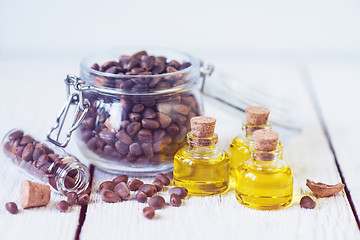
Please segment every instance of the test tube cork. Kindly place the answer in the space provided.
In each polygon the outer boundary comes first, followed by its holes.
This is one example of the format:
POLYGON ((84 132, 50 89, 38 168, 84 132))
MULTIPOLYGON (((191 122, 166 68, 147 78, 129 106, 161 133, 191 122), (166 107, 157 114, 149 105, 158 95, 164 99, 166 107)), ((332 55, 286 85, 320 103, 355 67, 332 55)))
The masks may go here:
POLYGON ((199 117, 194 117, 190 119, 191 127, 191 131, 194 136, 201 138, 208 138, 213 136, 214 134, 216 119, 211 117, 203 116, 197 116, 199 117))
POLYGON ((278 142, 279 138, 279 134, 277 132, 270 130, 260 129, 262 130, 256 130, 253 134, 254 145, 255 149, 256 149, 260 151, 273 151, 276 149, 278 142))
POLYGON ((270 115, 270 110, 264 107, 256 106, 248 106, 245 110, 246 116, 246 120, 248 124, 255 125, 266 125, 268 121, 269 113, 270 115))
POLYGON ((20 194, 20 206, 24 209, 34 207, 46 206, 50 201, 50 197, 51 193, 50 186, 25 180, 24 180, 21 185, 20 194))

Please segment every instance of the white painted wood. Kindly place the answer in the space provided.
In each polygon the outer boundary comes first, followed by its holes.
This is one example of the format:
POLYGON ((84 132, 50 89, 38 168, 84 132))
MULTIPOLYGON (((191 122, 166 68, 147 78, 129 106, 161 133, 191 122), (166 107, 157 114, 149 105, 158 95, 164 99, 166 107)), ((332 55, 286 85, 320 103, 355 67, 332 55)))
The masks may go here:
MULTIPOLYGON (((81 234, 82 239, 133 239, 225 239, 229 238, 268 239, 355 239, 360 237, 359 231, 345 195, 341 193, 329 198, 317 199, 317 207, 313 210, 301 209, 298 203, 302 195, 312 195, 305 185, 306 178, 327 183, 336 183, 340 181, 336 166, 320 124, 302 81, 299 66, 290 64, 249 62, 233 62, 229 63, 223 62, 234 72, 242 76, 242 80, 266 86, 260 82, 273 82, 281 84, 275 86, 281 88, 283 92, 290 94, 299 102, 299 114, 303 119, 303 131, 285 145, 285 158, 294 173, 294 201, 289 208, 278 211, 259 211, 246 208, 242 206, 235 200, 233 189, 221 196, 203 197, 191 197, 185 201, 183 206, 179 208, 168 206, 164 209, 156 211, 157 217, 151 221, 144 218, 141 211, 145 205, 132 200, 115 204, 105 203, 100 200, 99 194, 94 191, 91 197, 92 201, 88 208, 87 215, 81 234)), ((206 114, 218 118, 216 130, 220 135, 219 146, 227 148, 229 141, 240 131, 239 119, 235 113, 225 106, 220 107, 213 101, 206 98, 206 114)), ((95 170, 93 191, 97 188, 102 181, 112 179, 114 175, 95 170)), ((144 181, 151 183, 152 178, 145 178, 144 181)), ((167 192, 162 194, 168 202, 167 192)))
MULTIPOLYGON (((162 239, 199 238, 204 239, 231 238, 310 239, 356 239, 360 236, 347 200, 343 193, 331 198, 317 199, 317 207, 313 210, 301 209, 298 204, 300 195, 310 193, 305 184, 305 178, 330 183, 340 182, 334 161, 307 93, 302 84, 301 76, 297 65, 280 63, 256 62, 237 62, 213 61, 218 68, 238 76, 243 80, 270 90, 275 86, 278 94, 297 99, 300 105, 299 114, 304 120, 304 129, 301 134, 289 141, 285 141, 285 158, 293 170, 295 194, 294 203, 286 210, 266 212, 248 209, 237 203, 232 190, 222 196, 206 197, 189 197, 181 208, 169 207, 157 212, 157 219, 150 221, 142 217, 142 208, 146 205, 131 201, 115 204, 102 203, 97 193, 93 193, 80 239, 134 239, 155 238, 162 239)), ((1 85, 0 89, 1 137, 10 129, 17 126, 29 130, 39 136, 45 136, 65 98, 65 89, 62 80, 66 74, 78 72, 78 61, 72 60, 67 62, 36 59, 29 60, 7 59, 0 59, 1 85), (39 75, 39 65, 42 69, 39 75)), ((25 210, 14 216, 5 211, 4 204, 8 201, 18 202, 18 194, 21 181, 27 177, 13 168, 7 166, 8 159, 1 155, 0 180, 0 239, 74 239, 80 207, 73 208, 70 213, 59 213, 55 208, 55 203, 65 198, 53 193, 50 205, 44 208, 25 210)), ((227 148, 229 141, 240 131, 239 114, 224 106, 220 106, 211 99, 206 99, 206 114, 216 117, 218 121, 216 130, 219 134, 219 146, 227 148)), ((103 181, 111 179, 115 176, 95 170, 94 189, 103 181)), ((86 162, 73 141, 67 150, 86 162)), ((355 174, 359 171, 348 169, 353 172, 350 176, 354 179, 354 187, 349 186, 352 193, 358 190, 355 174)), ((352 147, 340 154, 348 154, 353 160, 343 164, 356 162, 355 151, 351 151, 352 147)), ((356 92, 356 83, 346 91, 356 92)), ((336 125, 332 131, 340 131, 345 128, 336 125)), ((332 138, 345 137, 340 134, 332 134, 332 138)), ((168 193, 162 193, 165 197, 168 202, 168 193)), ((324 110, 327 103, 321 103, 324 110)), ((153 181, 147 177, 146 182, 153 181)), ((325 66, 320 72, 326 70, 325 66)))
POLYGON ((19 195, 21 183, 25 178, 33 181, 40 182, 23 173, 16 167, 11 165, 10 161, 2 156, 1 158, 3 161, 0 170, 0 186, 1 190, 0 199, 0 239, 67 239, 73 239, 77 228, 79 214, 80 210, 80 206, 74 206, 71 210, 66 213, 60 213, 56 208, 57 202, 67 199, 54 191, 51 192, 51 199, 49 205, 45 207, 35 208, 25 210, 20 208, 19 201, 19 195), (12 215, 4 208, 5 202, 13 201, 17 203, 19 209, 19 213, 15 215, 12 215))
MULTIPOLYGON (((51 125, 53 125, 58 112, 65 99, 65 90, 63 80, 67 72, 76 71, 77 65, 71 66, 72 62, 66 63, 59 61, 48 62, 46 59, 32 59, 21 60, 9 58, 5 59, 0 58, 1 85, 0 90, 0 111, 1 115, 0 122, 0 139, 4 136, 6 132, 15 127, 19 127, 28 131, 36 137, 45 139, 46 133, 51 125)), ((0 239, 4 240, 15 239, 34 239, 38 240, 53 239, 74 239, 75 233, 77 229, 80 207, 76 206, 66 213, 61 213, 56 210, 56 203, 66 198, 62 195, 52 192, 50 204, 46 207, 22 210, 16 215, 12 215, 5 210, 5 203, 11 201, 17 202, 19 209, 19 195, 21 182, 25 179, 37 180, 18 170, 18 168, 10 164, 10 159, 4 156, 1 147, 0 159, 0 239)), ((78 155, 75 150, 71 152, 78 155)))
POLYGON ((335 150, 337 157, 339 163, 358 214, 360 213, 360 179, 359 175, 360 169, 360 163, 358 154, 358 150, 360 145, 360 130, 358 126, 360 115, 360 62, 354 63, 327 63, 309 64, 310 77, 313 83, 317 98, 335 150))

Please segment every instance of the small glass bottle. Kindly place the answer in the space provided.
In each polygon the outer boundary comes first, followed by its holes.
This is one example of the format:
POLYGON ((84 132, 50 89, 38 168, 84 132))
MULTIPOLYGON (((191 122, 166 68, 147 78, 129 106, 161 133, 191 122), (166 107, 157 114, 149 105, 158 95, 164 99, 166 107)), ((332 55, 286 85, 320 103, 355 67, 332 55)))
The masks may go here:
POLYGON ((33 176, 43 181, 48 183, 56 190, 62 194, 67 195, 68 192, 74 192, 79 194, 87 190, 89 185, 90 175, 89 171, 86 165, 82 164, 77 158, 67 153, 63 149, 57 148, 51 149, 45 144, 38 141, 29 135, 25 135, 23 131, 18 129, 13 129, 3 139, 1 145, 5 154, 13 160, 13 163, 33 176))
POLYGON ((278 145, 278 133, 271 130, 263 130, 256 130, 253 135, 254 142, 253 157, 240 165, 237 171, 236 186, 235 190, 237 200, 246 207, 262 210, 273 210, 285 207, 291 203, 293 192, 293 178, 292 171, 284 161, 280 159, 280 148, 278 145))
MULTIPOLYGON (((242 123, 242 133, 238 136, 234 138, 230 144, 229 150, 230 164, 230 174, 233 181, 236 176, 236 169, 240 164, 248 159, 252 157, 250 149, 253 143, 253 132, 260 129, 271 129, 271 123, 268 122, 268 117, 270 113, 269 109, 262 107, 250 106, 245 109, 246 118, 246 122, 242 123)), ((281 160, 283 158, 283 154, 282 145, 279 141, 280 157, 281 160)))
POLYGON ((191 131, 187 135, 188 144, 179 150, 174 157, 174 170, 173 172, 174 182, 176 186, 187 188, 190 195, 195 195, 202 196, 219 194, 223 192, 228 188, 229 182, 229 158, 227 153, 216 146, 218 139, 217 134, 214 134, 216 119, 209 117, 200 116, 191 118, 191 131))

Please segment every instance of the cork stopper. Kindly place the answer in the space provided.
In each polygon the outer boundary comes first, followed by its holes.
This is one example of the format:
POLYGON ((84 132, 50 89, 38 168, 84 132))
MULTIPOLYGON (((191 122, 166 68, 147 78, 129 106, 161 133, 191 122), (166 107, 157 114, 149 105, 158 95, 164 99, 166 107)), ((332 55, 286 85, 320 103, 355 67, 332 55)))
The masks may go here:
POLYGON ((246 120, 248 124, 255 125, 266 125, 268 121, 269 113, 270 115, 270 110, 264 107, 254 106, 248 106, 245 110, 246 116, 246 120))
POLYGON ((255 131, 260 129, 264 129, 264 127, 250 126, 246 126, 246 134, 248 135, 252 135, 255 131))
POLYGON ((190 119, 191 126, 191 130, 192 134, 196 137, 203 138, 208 138, 213 136, 216 122, 216 119, 211 117, 203 116, 197 116, 199 117, 194 117, 190 119))
POLYGON ((278 142, 279 138, 279 134, 277 132, 270 130, 260 129, 262 130, 258 130, 253 133, 254 146, 255 148, 256 149, 260 151, 273 151, 276 149, 278 142))
POLYGON ((50 197, 51 193, 50 186, 25 180, 24 180, 21 185, 20 194, 20 206, 25 209, 33 207, 47 206, 50 201, 50 197))

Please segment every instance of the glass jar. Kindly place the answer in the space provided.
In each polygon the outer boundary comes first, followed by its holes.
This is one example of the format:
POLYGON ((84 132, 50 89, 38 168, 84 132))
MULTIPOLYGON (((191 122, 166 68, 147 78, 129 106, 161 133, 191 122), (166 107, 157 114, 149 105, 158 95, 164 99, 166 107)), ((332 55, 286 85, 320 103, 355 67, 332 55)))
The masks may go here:
POLYGON ((32 136, 24 134, 23 130, 15 129, 9 132, 3 139, 1 145, 5 154, 12 159, 14 164, 38 179, 50 184, 53 188, 62 194, 66 195, 70 192, 74 192, 78 194, 85 192, 89 186, 90 174, 88 168, 83 164, 74 156, 67 153, 61 148, 48 147, 47 144, 35 140, 32 136))
POLYGON ((88 56, 81 63, 81 78, 69 76, 66 81, 69 87, 73 85, 78 95, 74 98, 69 89, 70 97, 68 102, 78 104, 80 109, 76 113, 78 117, 68 135, 67 142, 74 127, 79 127, 77 131, 77 142, 81 150, 91 163, 102 170, 113 173, 125 173, 131 175, 153 175, 159 172, 170 172, 173 167, 173 159, 175 152, 185 144, 186 136, 190 128, 190 118, 202 114, 202 103, 200 93, 201 79, 212 72, 212 65, 205 70, 199 60, 186 54, 174 51, 157 49, 146 49, 149 55, 164 56, 185 64, 186 68, 167 73, 152 75, 141 74, 135 75, 122 75, 99 71, 98 68, 92 67, 94 63, 100 63, 118 61, 120 56, 125 54, 129 58, 138 50, 130 49, 116 49, 88 56))

